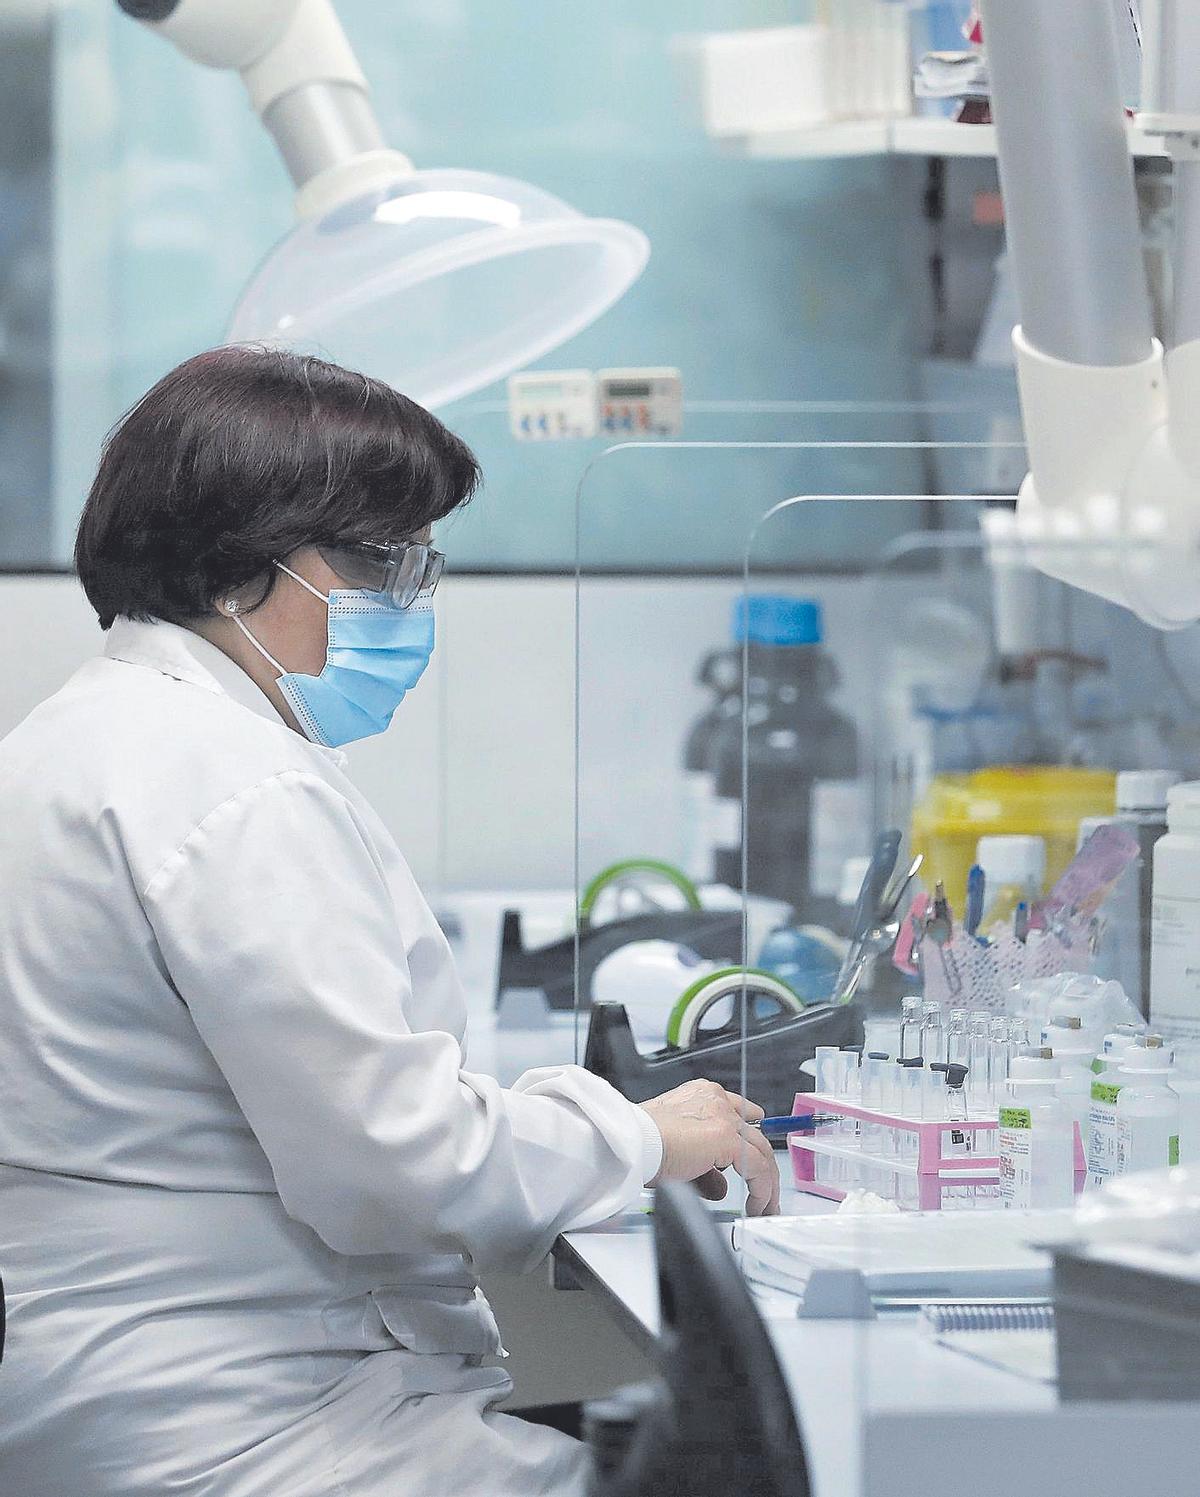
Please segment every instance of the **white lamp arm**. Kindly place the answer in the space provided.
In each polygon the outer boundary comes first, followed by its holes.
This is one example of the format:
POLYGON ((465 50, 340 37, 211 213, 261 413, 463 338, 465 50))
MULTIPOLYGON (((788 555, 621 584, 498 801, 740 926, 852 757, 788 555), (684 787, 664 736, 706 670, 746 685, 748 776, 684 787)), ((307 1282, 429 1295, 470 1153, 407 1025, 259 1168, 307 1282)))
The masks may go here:
POLYGON ((255 109, 277 145, 298 190, 297 206, 302 215, 319 212, 377 183, 392 182, 412 168, 406 157, 387 149, 370 98, 367 81, 330 0, 116 0, 121 9, 173 43, 186 56, 206 66, 239 71, 255 109))
MULTIPOLYGON (((981 0, 1009 246, 1022 321, 1013 338, 1031 472, 1020 489, 1017 528, 1031 561, 1048 574, 1131 609, 1158 628, 1181 627, 1200 618, 1200 436, 1194 433, 1200 388, 1200 340, 1191 340, 1166 354, 1153 338, 1130 155, 1125 134, 1110 6, 1093 0, 981 0)), ((1197 13, 1200 0, 1158 0, 1160 7, 1197 13)))

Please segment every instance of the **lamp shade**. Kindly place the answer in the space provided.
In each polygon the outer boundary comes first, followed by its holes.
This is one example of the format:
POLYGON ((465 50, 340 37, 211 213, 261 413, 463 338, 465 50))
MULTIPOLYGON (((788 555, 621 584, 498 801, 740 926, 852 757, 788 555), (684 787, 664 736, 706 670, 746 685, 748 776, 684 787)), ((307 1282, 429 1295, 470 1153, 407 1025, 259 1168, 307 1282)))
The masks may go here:
POLYGON ((549 193, 514 179, 462 170, 397 171, 395 180, 352 197, 318 216, 303 220, 272 250, 245 287, 227 334, 232 342, 260 342, 316 354, 382 379, 425 406, 439 407, 489 385, 550 351, 593 322, 627 290, 648 261, 649 243, 639 230, 620 221, 588 218, 549 193))

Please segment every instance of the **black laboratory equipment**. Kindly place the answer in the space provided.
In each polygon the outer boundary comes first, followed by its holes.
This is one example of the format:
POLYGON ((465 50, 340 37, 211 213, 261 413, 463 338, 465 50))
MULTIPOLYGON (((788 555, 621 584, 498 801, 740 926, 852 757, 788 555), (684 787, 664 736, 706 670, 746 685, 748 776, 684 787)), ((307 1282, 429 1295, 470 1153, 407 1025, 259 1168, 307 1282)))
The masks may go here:
POLYGON ((800 1070, 802 1063, 813 1058, 817 1046, 845 1047, 863 1044, 862 1010, 854 1003, 816 1005, 799 1013, 785 1012, 759 999, 753 973, 746 974, 745 1003, 733 1002, 720 1026, 707 1029, 700 1023, 686 1046, 669 1045, 648 1054, 639 1053, 624 1004, 602 1003, 592 1006, 583 1064, 634 1102, 642 1102, 694 1079, 709 1079, 752 1099, 770 1115, 791 1115, 796 1092, 813 1090, 813 1079, 800 1070))
MULTIPOLYGON (((633 941, 664 940, 682 944, 709 961, 729 961, 742 947, 742 917, 740 909, 725 910, 656 910, 593 926, 582 923, 578 935, 579 1007, 590 1007, 593 975, 604 958, 633 941)), ((530 995, 546 1009, 567 1012, 576 1007, 576 934, 571 934, 538 948, 525 946, 520 912, 509 909, 503 914, 496 1007, 502 1014, 521 1001, 523 1012, 530 995)))

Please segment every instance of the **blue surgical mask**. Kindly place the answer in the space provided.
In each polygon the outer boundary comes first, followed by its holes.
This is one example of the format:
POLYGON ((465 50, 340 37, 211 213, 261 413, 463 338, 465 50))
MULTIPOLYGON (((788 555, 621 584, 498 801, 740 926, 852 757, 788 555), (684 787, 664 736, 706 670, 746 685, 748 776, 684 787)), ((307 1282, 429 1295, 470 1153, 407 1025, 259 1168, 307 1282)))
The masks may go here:
POLYGON ((284 671, 239 618, 233 619, 252 644, 280 674, 277 684, 306 737, 319 744, 335 747, 384 732, 408 690, 416 684, 428 664, 434 645, 434 616, 430 596, 422 593, 408 609, 397 609, 384 594, 364 589, 332 590, 327 596, 278 561, 279 569, 328 605, 328 640, 325 666, 318 676, 284 671))

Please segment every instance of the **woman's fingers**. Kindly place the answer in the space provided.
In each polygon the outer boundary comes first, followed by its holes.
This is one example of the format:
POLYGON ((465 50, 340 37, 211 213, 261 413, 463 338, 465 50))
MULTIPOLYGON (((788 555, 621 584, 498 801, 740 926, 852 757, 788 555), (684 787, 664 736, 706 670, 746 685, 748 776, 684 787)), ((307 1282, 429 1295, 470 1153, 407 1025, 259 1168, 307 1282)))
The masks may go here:
POLYGON ((765 1115, 764 1110, 756 1104, 737 1093, 726 1090, 726 1096, 737 1112, 740 1118, 749 1123, 761 1122, 765 1115))
POLYGON ((697 1177, 694 1183, 701 1195, 706 1199, 713 1201, 719 1201, 724 1199, 728 1192, 728 1182, 720 1170, 714 1168, 697 1177))

